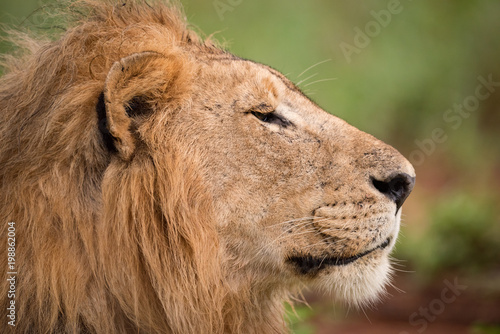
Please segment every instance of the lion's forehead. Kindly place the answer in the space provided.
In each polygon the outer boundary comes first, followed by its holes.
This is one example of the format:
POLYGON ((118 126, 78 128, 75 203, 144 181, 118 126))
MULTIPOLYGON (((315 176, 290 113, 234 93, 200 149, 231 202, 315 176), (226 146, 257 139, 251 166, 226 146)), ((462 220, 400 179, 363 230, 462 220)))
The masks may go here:
MULTIPOLYGON (((211 71, 215 72, 219 79, 228 83, 229 91, 225 91, 238 97, 242 109, 252 107, 257 103, 267 103, 274 107, 276 112, 291 122, 299 128, 316 135, 323 134, 327 136, 335 135, 338 139, 340 129, 344 130, 348 137, 353 127, 343 120, 323 110, 311 100, 285 76, 278 71, 263 64, 244 59, 234 58, 229 61, 224 59, 222 66, 211 67, 211 71), (224 67, 230 68, 223 71, 224 67)), ((355 130, 354 137, 358 137, 359 133, 355 130)))

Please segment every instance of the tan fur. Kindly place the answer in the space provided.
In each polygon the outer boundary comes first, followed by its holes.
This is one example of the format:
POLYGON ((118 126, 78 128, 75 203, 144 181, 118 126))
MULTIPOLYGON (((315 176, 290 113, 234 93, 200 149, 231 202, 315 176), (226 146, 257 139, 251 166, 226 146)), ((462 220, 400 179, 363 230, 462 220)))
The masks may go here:
MULTIPOLYGON (((7 261, 6 246, 7 222, 16 222, 16 331, 23 333, 284 333, 283 301, 305 284, 319 286, 355 305, 373 301, 382 290, 389 271, 388 255, 398 234, 400 213, 389 199, 374 188, 369 178, 385 179, 396 172, 414 175, 411 165, 392 148, 319 109, 296 89, 286 78, 271 68, 238 58, 201 39, 189 29, 179 11, 166 4, 128 1, 124 5, 82 0, 71 5, 67 14, 74 17, 69 29, 56 41, 36 40, 18 33, 14 40, 26 53, 21 57, 5 57, 6 74, 0 79, 0 222, 2 275, 0 309, 8 308, 6 273, 7 261), (354 256, 379 245, 390 236, 391 245, 343 266, 333 266, 305 275, 290 262, 291 256, 354 256), (281 126, 255 117, 273 111, 291 126, 281 126), (106 112, 106 122, 99 124, 96 110, 101 92, 106 112), (108 150, 99 129, 105 129, 112 135, 114 150, 108 150), (135 98, 140 98, 141 111, 132 115, 135 98)), ((0 329, 9 328, 3 315, 0 329)))

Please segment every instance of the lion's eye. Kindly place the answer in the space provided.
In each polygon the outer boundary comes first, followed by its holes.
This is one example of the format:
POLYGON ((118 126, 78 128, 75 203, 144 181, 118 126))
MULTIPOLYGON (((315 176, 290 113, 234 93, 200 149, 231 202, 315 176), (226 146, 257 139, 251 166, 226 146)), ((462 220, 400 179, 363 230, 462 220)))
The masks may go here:
POLYGON ((251 111, 252 115, 253 115, 261 121, 267 123, 276 124, 280 126, 285 127, 289 126, 291 124, 289 121, 278 115, 274 112, 267 113, 263 113, 256 111, 251 111))
POLYGON ((253 115, 257 118, 263 122, 270 122, 271 118, 270 114, 268 113, 266 113, 266 114, 255 111, 251 111, 252 115, 253 115))

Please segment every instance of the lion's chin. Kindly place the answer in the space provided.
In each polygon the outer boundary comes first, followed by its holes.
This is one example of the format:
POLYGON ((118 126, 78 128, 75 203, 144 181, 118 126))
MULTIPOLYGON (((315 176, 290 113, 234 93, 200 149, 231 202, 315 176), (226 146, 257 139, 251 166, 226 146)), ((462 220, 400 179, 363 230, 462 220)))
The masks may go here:
POLYGON ((335 299, 357 307, 361 307, 372 304, 378 300, 385 291, 385 285, 389 282, 392 271, 388 257, 388 253, 383 251, 383 254, 378 254, 361 259, 349 265, 336 267, 325 268, 323 272, 317 278, 315 284, 319 289, 332 295, 335 299))

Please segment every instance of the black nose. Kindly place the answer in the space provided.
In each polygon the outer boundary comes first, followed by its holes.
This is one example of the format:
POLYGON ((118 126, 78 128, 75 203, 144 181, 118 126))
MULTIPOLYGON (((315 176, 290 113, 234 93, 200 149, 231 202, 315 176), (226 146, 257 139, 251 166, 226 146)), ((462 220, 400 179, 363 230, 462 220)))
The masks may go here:
POLYGON ((400 173, 392 176, 383 181, 378 180, 372 177, 371 179, 373 184, 376 189, 389 198, 395 202, 398 210, 402 205, 410 193, 413 188, 415 182, 415 178, 408 175, 404 173, 400 173))

